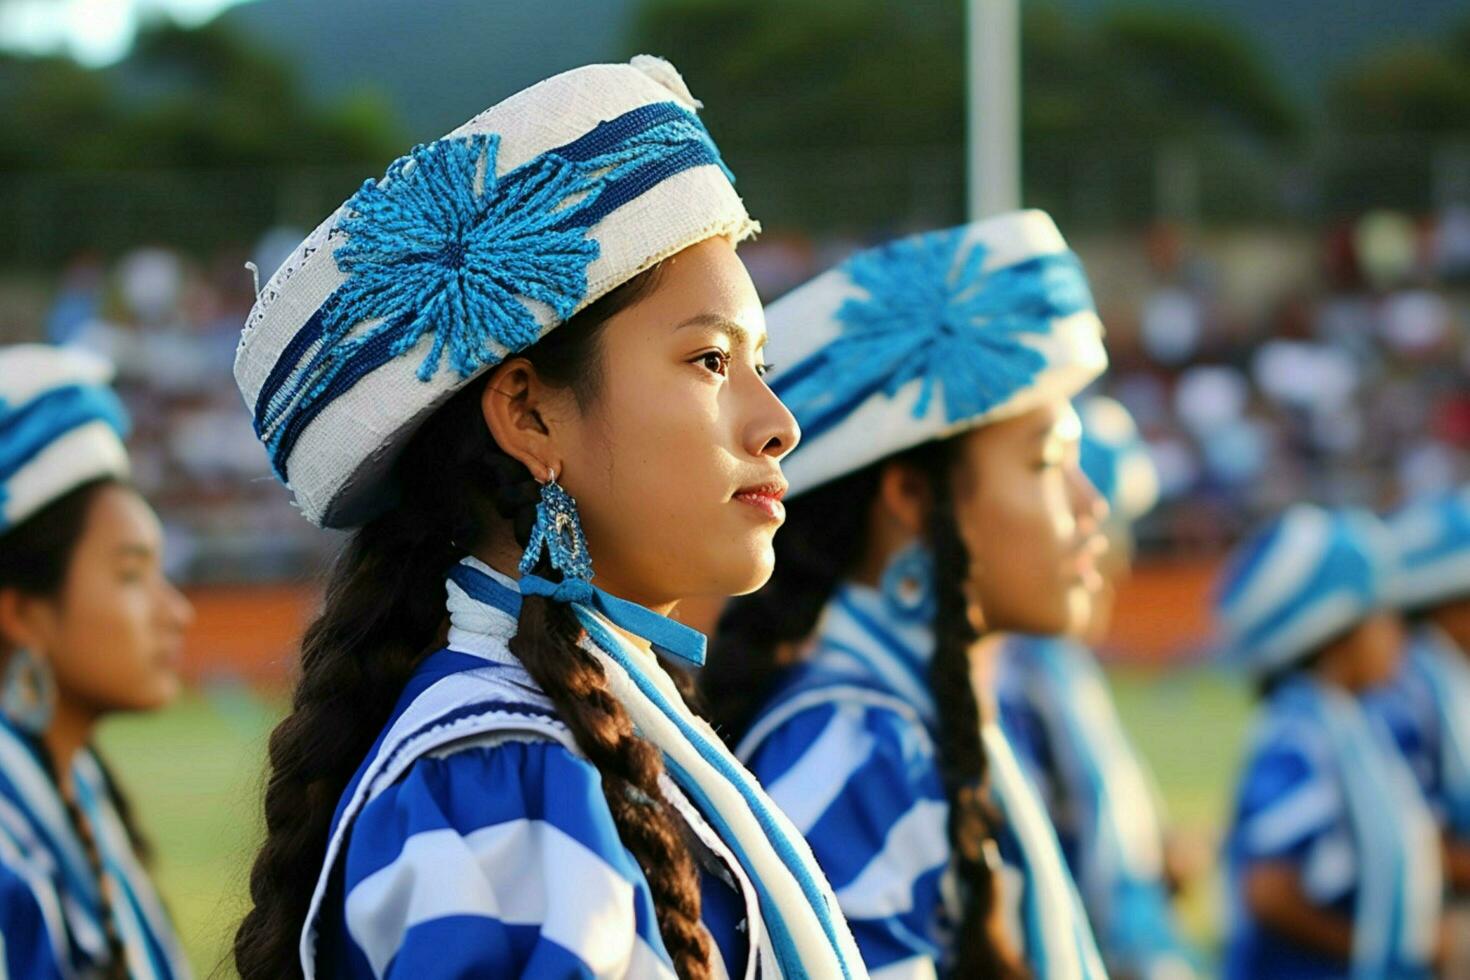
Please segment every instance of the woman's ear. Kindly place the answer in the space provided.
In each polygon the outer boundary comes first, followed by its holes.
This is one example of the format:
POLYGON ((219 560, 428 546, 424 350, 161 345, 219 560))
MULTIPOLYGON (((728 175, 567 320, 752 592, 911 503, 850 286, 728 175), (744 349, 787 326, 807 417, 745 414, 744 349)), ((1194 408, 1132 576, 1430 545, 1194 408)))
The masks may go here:
POLYGON ((555 426, 556 413, 548 410, 552 394, 550 389, 541 381, 533 365, 526 358, 512 358, 494 368, 481 396, 481 413, 497 445, 508 455, 525 465, 538 481, 545 482, 553 472, 561 473, 561 458, 556 449, 555 426))
POLYGON ((40 599, 26 595, 14 588, 0 589, 0 653, 23 649, 41 655, 45 630, 44 613, 40 599))
POLYGON ((926 475, 915 467, 895 462, 884 466, 879 478, 878 499, 891 520, 895 522, 910 538, 925 533, 933 503, 933 493, 926 475))

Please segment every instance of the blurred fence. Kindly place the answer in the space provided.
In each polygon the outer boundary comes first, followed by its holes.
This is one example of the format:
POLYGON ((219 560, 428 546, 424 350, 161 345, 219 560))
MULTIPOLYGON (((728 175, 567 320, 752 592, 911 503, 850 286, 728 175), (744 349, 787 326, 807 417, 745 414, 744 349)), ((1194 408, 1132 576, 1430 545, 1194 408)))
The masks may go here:
MULTIPOLYGON (((1142 227, 1161 219, 1191 224, 1252 223, 1317 225, 1385 206, 1417 214, 1470 200, 1470 132, 1458 137, 1324 137, 1296 148, 1269 147, 1242 141, 1185 137, 1159 142, 1110 138, 1031 138, 1024 144, 1026 203, 1050 211, 1064 228, 1074 232, 1142 227)), ((356 165, 274 171, 87 171, 84 166, 61 173, 11 172, 0 178, 0 208, 9 232, 0 239, 0 267, 52 271, 84 247, 114 253, 152 241, 195 252, 255 238, 274 225, 311 226, 349 195, 364 178, 381 173, 387 160, 356 165)), ((904 228, 953 223, 963 218, 965 172, 962 140, 932 145, 747 150, 736 147, 727 153, 748 203, 771 229, 866 237, 904 228)))

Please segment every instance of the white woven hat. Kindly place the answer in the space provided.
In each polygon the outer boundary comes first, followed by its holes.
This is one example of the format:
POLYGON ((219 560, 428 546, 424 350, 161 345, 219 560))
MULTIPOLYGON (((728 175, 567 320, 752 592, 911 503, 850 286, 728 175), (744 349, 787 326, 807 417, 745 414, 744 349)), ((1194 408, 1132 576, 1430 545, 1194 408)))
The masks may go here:
POLYGON ((767 380, 797 418, 804 437, 782 466, 795 495, 913 446, 1026 412, 1054 398, 1071 399, 1107 367, 1101 327, 1082 267, 1047 214, 1033 210, 998 216, 965 226, 913 236, 859 253, 766 307, 770 338, 766 354, 774 366, 767 380))
POLYGON ((1470 598, 1470 485, 1416 500, 1389 516, 1387 521, 1395 549, 1393 597, 1399 608, 1410 611, 1470 598))
POLYGON ((1081 460, 1082 470, 1109 506, 1110 520, 1124 525, 1131 524, 1148 513, 1157 504, 1159 496, 1159 477, 1147 444, 1140 435, 1135 421, 1124 405, 1108 396, 1092 395, 1079 400, 1077 409, 1082 421, 1081 460))
POLYGON ((1214 598, 1222 661, 1260 678, 1290 666, 1387 604, 1394 559, 1391 535, 1383 523, 1370 512, 1354 509, 1329 510, 1310 504, 1296 503, 1238 545, 1222 569, 1214 598))
POLYGON ((80 485, 99 478, 126 478, 130 469, 123 442, 128 426, 126 411, 108 385, 114 372, 107 362, 80 351, 37 344, 23 344, 0 349, 0 534, 6 531, 80 485))
POLYGON ((674 68, 661 59, 641 55, 628 64, 586 66, 547 79, 486 110, 458 129, 396 161, 381 181, 370 181, 311 234, 261 292, 245 326, 235 364, 236 379, 279 476, 289 485, 306 517, 320 526, 350 527, 371 519, 393 500, 387 472, 410 436, 430 413, 472 378, 531 343, 612 289, 682 249, 718 235, 737 242, 757 231, 695 110, 699 107, 674 68))

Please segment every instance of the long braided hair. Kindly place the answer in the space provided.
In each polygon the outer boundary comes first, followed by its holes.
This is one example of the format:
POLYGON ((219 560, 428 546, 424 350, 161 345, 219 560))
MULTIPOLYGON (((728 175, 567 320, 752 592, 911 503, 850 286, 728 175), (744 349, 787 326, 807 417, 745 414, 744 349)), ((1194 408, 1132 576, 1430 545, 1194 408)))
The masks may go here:
MULTIPOLYGON (((443 580, 454 563, 508 523, 522 548, 529 539, 540 489, 529 470, 497 447, 480 412, 483 379, 455 394, 416 434, 395 469, 400 502, 351 536, 331 575, 321 613, 305 634, 291 712, 275 729, 269 744, 270 773, 265 798, 266 837, 249 878, 253 907, 237 930, 235 964, 244 980, 301 976, 298 945, 337 801, 420 660, 442 645, 447 626, 443 580)), ((708 978, 712 951, 701 918, 697 870, 676 818, 660 790, 661 753, 637 734, 623 705, 610 694, 600 664, 577 644, 583 632, 569 606, 526 595, 510 647, 555 706, 588 759, 600 772, 605 796, 623 844, 633 853, 648 880, 662 937, 680 978, 708 978)), ((545 382, 572 390, 581 408, 595 403, 600 387, 600 333, 607 320, 645 295, 657 280, 657 266, 608 294, 524 352, 545 382)), ((536 574, 556 579, 544 558, 536 574)))
MULTIPOLYGON (((84 534, 92 503, 106 487, 127 486, 109 477, 84 483, 55 500, 0 536, 0 588, 13 588, 31 596, 58 597, 62 591, 75 549, 84 534)), ((81 842, 91 872, 100 885, 103 872, 96 831, 85 818, 75 798, 60 792, 61 771, 43 739, 18 731, 31 745, 62 800, 69 822, 81 842)), ((146 865, 152 849, 133 818, 130 804, 95 747, 88 746, 102 772, 105 789, 135 853, 146 865)), ((108 890, 100 887, 102 926, 109 954, 105 970, 107 977, 126 977, 127 967, 123 945, 111 910, 108 890)))
POLYGON ((969 569, 968 555, 955 523, 951 486, 955 462, 951 442, 932 442, 885 459, 803 495, 788 504, 786 522, 776 538, 775 574, 762 590, 733 601, 721 616, 707 667, 699 681, 715 725, 732 746, 744 734, 817 624, 821 612, 840 583, 854 573, 867 545, 869 516, 886 466, 911 466, 926 476, 934 499, 926 534, 934 558, 937 606, 933 628, 936 645, 928 676, 938 709, 937 756, 949 806, 948 833, 957 872, 964 885, 965 902, 951 974, 961 978, 1019 978, 1027 974, 1018 957, 997 927, 997 878, 987 857, 1000 819, 986 797, 987 763, 981 739, 982 710, 970 676, 970 651, 979 637, 968 616, 964 585, 969 569))

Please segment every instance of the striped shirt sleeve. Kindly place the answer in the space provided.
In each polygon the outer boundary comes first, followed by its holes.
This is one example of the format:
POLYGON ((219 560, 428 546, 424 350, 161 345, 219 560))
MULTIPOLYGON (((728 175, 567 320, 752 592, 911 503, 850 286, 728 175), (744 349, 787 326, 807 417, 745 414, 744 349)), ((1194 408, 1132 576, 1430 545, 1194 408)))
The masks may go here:
POLYGON ((403 779, 372 800, 357 817, 346 850, 343 881, 346 972, 353 977, 672 977, 645 879, 619 838, 594 768, 557 743, 514 741, 468 748, 416 761, 403 779))
POLYGON ((817 705, 796 713, 769 734, 752 757, 751 766, 772 797, 806 837, 830 881, 872 975, 895 979, 934 977, 940 952, 940 879, 948 863, 947 808, 929 739, 912 721, 885 707, 842 703, 817 705))
POLYGON ((1336 782, 1315 763, 1312 753, 1285 738, 1261 746, 1248 761, 1241 783, 1237 817, 1239 854, 1245 860, 1282 860, 1301 863, 1314 846, 1338 824, 1345 805, 1336 782))

